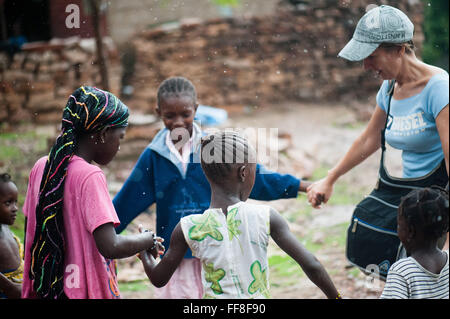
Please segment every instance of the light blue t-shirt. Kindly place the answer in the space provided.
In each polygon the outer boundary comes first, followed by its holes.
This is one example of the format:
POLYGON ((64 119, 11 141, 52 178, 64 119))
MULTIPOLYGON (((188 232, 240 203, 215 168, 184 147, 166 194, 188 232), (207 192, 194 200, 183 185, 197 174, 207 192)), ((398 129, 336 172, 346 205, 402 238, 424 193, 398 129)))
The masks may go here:
MULTIPOLYGON (((438 131, 436 126, 435 119, 445 106, 449 104, 449 74, 445 72, 433 76, 422 91, 418 94, 401 100, 396 100, 392 98, 386 133, 386 142, 391 146, 402 151, 403 173, 403 178, 413 178, 425 176, 440 164, 444 156, 438 131)), ((388 95, 388 81, 384 81, 377 95, 376 100, 378 105, 383 111, 387 112, 388 95)))

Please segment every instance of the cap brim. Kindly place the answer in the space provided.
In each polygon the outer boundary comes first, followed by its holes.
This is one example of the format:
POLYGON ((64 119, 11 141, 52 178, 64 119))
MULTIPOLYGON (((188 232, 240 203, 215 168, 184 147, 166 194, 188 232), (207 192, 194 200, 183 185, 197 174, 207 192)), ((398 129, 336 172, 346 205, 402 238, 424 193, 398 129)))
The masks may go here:
POLYGON ((351 39, 343 49, 339 52, 338 56, 345 59, 352 61, 360 61, 366 58, 376 50, 380 44, 378 43, 367 43, 361 42, 351 39))

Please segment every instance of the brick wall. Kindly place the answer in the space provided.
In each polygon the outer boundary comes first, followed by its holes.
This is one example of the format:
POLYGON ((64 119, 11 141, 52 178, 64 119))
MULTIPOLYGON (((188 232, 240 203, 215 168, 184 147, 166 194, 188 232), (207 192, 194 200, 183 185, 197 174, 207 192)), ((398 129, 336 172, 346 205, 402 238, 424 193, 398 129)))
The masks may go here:
MULTIPOLYGON (((93 28, 93 21, 88 9, 84 7, 86 5, 86 1, 80 0, 50 0, 49 10, 50 12, 51 33, 53 38, 66 38, 72 36, 78 36, 84 38, 89 38, 94 37, 93 28), (67 28, 65 25, 65 20, 70 13, 65 12, 66 8, 70 3, 78 6, 80 10, 80 28, 67 28)), ((100 25, 100 31, 102 35, 108 35, 106 16, 102 13, 100 25)))

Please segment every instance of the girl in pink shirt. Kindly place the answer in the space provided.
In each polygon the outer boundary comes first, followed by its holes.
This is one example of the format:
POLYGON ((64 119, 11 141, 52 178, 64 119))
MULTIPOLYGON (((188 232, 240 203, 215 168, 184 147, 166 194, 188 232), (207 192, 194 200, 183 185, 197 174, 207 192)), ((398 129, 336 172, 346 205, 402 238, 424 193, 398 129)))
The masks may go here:
POLYGON ((126 236, 116 235, 114 228, 120 224, 109 195, 105 176, 100 168, 90 163, 106 165, 113 159, 118 150, 128 124, 128 108, 111 93, 90 87, 79 87, 69 98, 63 113, 61 133, 58 137, 48 156, 37 161, 30 174, 28 188, 23 210, 26 217, 25 258, 24 274, 22 298, 88 298, 103 299, 120 297, 116 276, 114 259, 128 257, 141 251, 151 249, 156 252, 156 248, 160 245, 152 232, 126 236))

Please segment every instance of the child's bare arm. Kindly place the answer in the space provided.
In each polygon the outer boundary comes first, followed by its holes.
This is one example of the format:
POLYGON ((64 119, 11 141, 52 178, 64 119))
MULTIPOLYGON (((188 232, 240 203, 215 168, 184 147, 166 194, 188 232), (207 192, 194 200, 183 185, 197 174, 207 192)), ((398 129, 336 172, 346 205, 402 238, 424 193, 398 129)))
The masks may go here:
POLYGON ((159 263, 157 263, 153 256, 147 251, 141 253, 141 259, 144 266, 144 269, 149 279, 155 287, 162 287, 166 285, 179 265, 182 261, 187 251, 188 246, 183 235, 180 222, 178 223, 173 232, 171 237, 169 249, 159 263))
POLYGON ((0 274, 0 291, 1 291, 10 299, 20 299, 21 297, 22 285, 18 283, 15 283, 11 281, 5 276, 1 273, 0 274))
POLYGON ((328 298, 333 299, 340 297, 338 292, 335 287, 328 274, 324 268, 314 255, 309 252, 295 237, 290 230, 287 223, 281 215, 275 210, 271 208, 270 217, 270 230, 271 236, 279 247, 284 251, 298 263, 311 281, 321 289, 328 298))
POLYGON ((100 226, 94 230, 93 234, 98 250, 105 258, 112 259, 116 259, 125 258, 136 254, 145 249, 151 249, 154 245, 152 233, 146 232, 141 234, 129 235, 125 236, 116 234, 114 227, 112 223, 108 223, 100 226))
POLYGON ((307 192, 307 188, 311 185, 312 185, 312 182, 301 179, 299 186, 298 192, 302 192, 306 193, 307 192))

